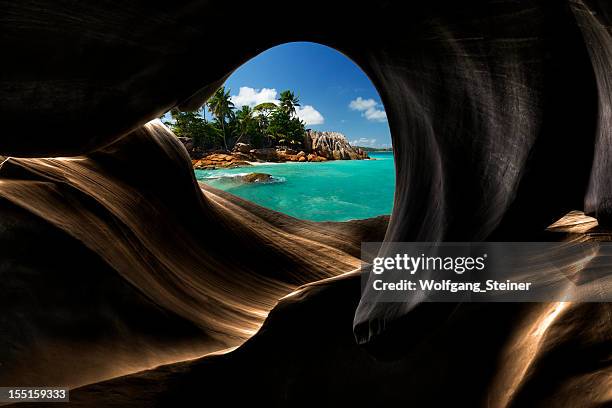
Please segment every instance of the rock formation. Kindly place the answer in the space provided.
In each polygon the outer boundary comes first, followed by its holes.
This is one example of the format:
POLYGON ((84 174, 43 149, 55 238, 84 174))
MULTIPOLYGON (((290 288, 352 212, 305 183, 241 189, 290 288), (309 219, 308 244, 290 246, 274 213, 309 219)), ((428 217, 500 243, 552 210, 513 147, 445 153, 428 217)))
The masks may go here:
POLYGON ((234 3, 221 0, 168 2, 156 6, 145 0, 60 2, 2 1, 0 46, 3 50, 0 155, 13 157, 0 166, 0 231, 2 258, 0 353, 2 385, 78 385, 234 347, 254 335, 271 309, 269 327, 233 353, 117 379, 129 388, 127 393, 117 383, 92 385, 90 406, 134 406, 151 397, 150 406, 176 406, 176 398, 157 399, 163 389, 201 391, 204 383, 224 398, 247 399, 250 405, 298 405, 316 401, 414 406, 561 407, 610 406, 610 304, 480 304, 380 303, 372 291, 361 293, 357 277, 347 273, 359 267, 359 241, 365 240, 363 226, 307 224, 209 189, 198 188, 186 150, 167 130, 147 123, 173 107, 192 110, 202 105, 233 71, 263 50, 291 41, 312 41, 332 47, 355 61, 374 83, 385 106, 392 135, 397 172, 394 207, 384 239, 388 241, 542 241, 544 228, 574 208, 596 216, 601 228, 612 225, 612 84, 612 3, 607 0, 573 0, 369 2, 313 0, 297 14, 280 1, 234 3), (252 21, 281 21, 292 20, 286 28, 265 27, 253 36, 252 21), (209 41, 214 32, 224 32, 224 41, 209 41), (172 373, 172 381, 164 382, 162 373, 172 373))
MULTIPOLYGON (((330 160, 356 160, 369 159, 367 153, 361 149, 352 147, 344 135, 338 132, 324 132, 307 130, 304 137, 304 150, 297 150, 283 146, 253 149, 251 145, 244 143, 237 143, 232 152, 218 152, 205 154, 198 159, 192 159, 195 169, 205 169, 228 168, 249 165, 248 161, 279 162, 320 162, 330 160)), ((193 144, 188 138, 179 138, 192 158, 194 154, 193 144)))
POLYGON ((193 168, 200 170, 212 170, 222 168, 232 168, 246 166, 251 165, 241 157, 234 154, 216 153, 205 155, 205 156, 199 159, 192 160, 193 168))
POLYGON ((240 177, 243 182, 248 183, 262 183, 269 182, 274 178, 269 174, 264 173, 260 173, 254 172, 256 173, 250 173, 240 177))
POLYGON ((356 160, 369 159, 367 153, 361 149, 352 147, 344 135, 338 132, 316 131, 308 129, 305 134, 303 150, 297 150, 283 146, 253 149, 250 144, 241 142, 237 143, 232 152, 205 152, 194 147, 193 141, 187 137, 178 138, 185 147, 192 160, 195 169, 201 170, 222 168, 230 168, 249 165, 248 161, 280 162, 294 161, 299 162, 320 162, 330 160, 356 160))
POLYGON ((232 154, 242 160, 264 161, 271 162, 284 162, 288 161, 305 162, 318 162, 330 160, 356 160, 369 159, 367 153, 361 149, 352 147, 345 136, 340 132, 318 131, 308 129, 304 135, 303 150, 299 150, 282 146, 265 148, 253 149, 249 144, 243 143, 238 143, 233 150, 232 154))
MULTIPOLYGON (((0 303, 6 323, 0 337, 0 385, 63 385, 71 387, 239 345, 257 331, 268 311, 283 297, 302 284, 347 273, 359 266, 360 239, 383 239, 387 217, 380 222, 320 223, 299 220, 267 209, 211 187, 197 184, 186 152, 175 136, 158 120, 147 125, 104 150, 74 160, 9 158, 0 167, 0 242, 2 249, 0 268, 7 296, 0 296, 0 303), (129 170, 129 181, 114 173, 115 168, 129 170), (131 152, 124 156, 116 156, 116 151, 131 152), (234 226, 226 230, 218 225, 234 226)), ((260 174, 251 180, 268 178, 260 174)))
POLYGON ((306 132, 304 142, 306 153, 312 153, 330 160, 360 160, 369 158, 366 152, 361 149, 352 147, 345 136, 341 133, 337 132, 319 131, 308 129, 306 132))

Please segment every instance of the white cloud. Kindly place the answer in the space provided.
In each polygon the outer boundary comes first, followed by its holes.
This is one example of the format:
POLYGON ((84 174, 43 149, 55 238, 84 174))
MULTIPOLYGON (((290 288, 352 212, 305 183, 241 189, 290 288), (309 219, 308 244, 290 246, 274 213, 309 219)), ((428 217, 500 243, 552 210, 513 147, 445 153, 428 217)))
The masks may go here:
POLYGON ((384 110, 376 109, 368 109, 365 113, 364 115, 368 120, 373 121, 384 122, 387 120, 387 116, 385 111, 384 110))
MULTIPOLYGON (((238 95, 232 95, 231 100, 237 109, 246 105, 252 107, 265 102, 269 102, 279 105, 279 100, 277 99, 278 93, 275 88, 267 88, 257 89, 245 86, 239 88, 239 92, 238 95)), ((324 116, 311 105, 296 106, 296 116, 305 122, 306 125, 318 125, 324 123, 324 116)))
POLYGON ((382 108, 381 110, 382 105, 373 99, 363 99, 362 97, 358 97, 349 103, 349 107, 351 110, 360 111, 363 117, 371 121, 383 122, 387 120, 386 112, 382 108))
POLYGON ((358 139, 350 141, 350 143, 352 146, 373 147, 374 147, 376 143, 376 139, 372 138, 372 139, 365 138, 363 137, 358 139))
POLYGON ((231 100, 237 108, 239 108, 246 105, 252 107, 265 102, 270 102, 278 104, 276 88, 267 88, 257 89, 249 87, 240 87, 238 95, 232 95, 231 100))
POLYGON ((375 100, 371 99, 364 99, 361 97, 357 97, 356 99, 351 101, 349 105, 349 106, 352 110, 365 111, 376 107, 377 103, 375 100))
POLYGON ((309 105, 303 106, 296 106, 296 116, 300 119, 305 122, 306 125, 319 125, 324 123, 324 118, 319 111, 316 110, 313 106, 309 105))

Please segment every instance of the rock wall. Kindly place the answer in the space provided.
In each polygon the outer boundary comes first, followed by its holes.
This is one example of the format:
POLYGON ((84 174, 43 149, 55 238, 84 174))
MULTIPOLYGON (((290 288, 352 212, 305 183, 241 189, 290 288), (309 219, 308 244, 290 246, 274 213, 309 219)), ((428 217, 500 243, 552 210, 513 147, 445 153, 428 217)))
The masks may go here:
MULTIPOLYGON (((603 225, 612 225, 612 189, 610 185, 610 94, 612 6, 608 0, 568 1, 525 0, 518 2, 483 1, 369 2, 315 0, 297 14, 278 1, 240 4, 218 1, 185 1, 158 5, 142 0, 119 2, 13 2, 2 0, 0 43, 4 54, 0 110, 4 112, 0 156, 57 157, 88 155, 90 160, 10 160, 2 164, 0 191, 6 201, 71 234, 160 307, 174 312, 218 337, 248 336, 259 328, 250 319, 260 320, 286 290, 273 291, 259 285, 272 279, 284 288, 343 272, 339 252, 329 252, 330 243, 314 246, 321 258, 302 248, 321 227, 302 232, 303 227, 269 216, 272 223, 305 236, 289 244, 286 230, 272 236, 260 217, 244 214, 239 206, 197 189, 187 153, 175 140, 145 124, 173 107, 199 107, 235 69, 264 50, 291 41, 311 41, 332 47, 355 61, 374 83, 385 106, 394 145, 397 185, 386 241, 532 241, 540 239, 542 230, 569 210, 583 207, 603 225), (252 20, 280 21, 290 15, 293 24, 286 31, 270 26, 251 36, 252 20), (224 31, 224 41, 206 42, 211 32, 224 31), (225 30, 230 15, 234 30, 225 30), (25 171, 17 178, 16 163, 25 171), (364 21, 370 29, 357 30, 364 21)), ((480 371, 457 374, 490 383, 496 373, 505 379, 505 397, 497 406, 600 406, 609 402, 609 385, 592 380, 604 368, 602 349, 594 354, 598 365, 585 365, 583 355, 567 357, 553 350, 550 343, 530 343, 531 336, 510 319, 503 337, 520 339, 512 349, 494 346, 500 354, 480 371), (499 371, 497 362, 525 355, 526 366, 499 371), (532 359, 521 350, 538 352, 544 359, 532 359)), ((431 342, 429 334, 451 320, 433 311, 431 302, 378 303, 374 293, 364 292, 352 322, 334 322, 334 327, 349 327, 346 338, 368 344, 369 351, 386 339, 409 354, 421 356, 437 373, 472 366, 431 357, 452 354, 449 347, 458 342, 453 334, 431 342), (415 343, 393 341, 397 328, 426 335, 427 349, 415 349, 415 343)), ((29 331, 18 300, 33 302, 31 310, 44 311, 39 294, 66 298, 84 293, 81 285, 55 292, 38 280, 19 292, 7 279, 3 297, 16 313, 3 319, 2 338, 9 329, 20 336, 0 349, 37 360, 24 336, 41 345, 41 330, 51 327, 47 315, 29 331)), ((54 313, 59 329, 49 331, 49 341, 74 355, 76 333, 100 343, 106 329, 79 304, 73 304, 74 318, 64 311, 54 313), (57 333, 74 335, 63 340, 57 333)), ((588 314, 565 316, 542 310, 540 320, 574 325, 580 333, 550 337, 565 350, 581 350, 593 341, 579 337, 597 324, 588 314)), ((471 399, 451 389, 454 379, 401 383, 406 395, 438 381, 440 394, 455 395, 457 406, 476 406, 496 400, 486 387, 471 399)), ((48 278, 45 267, 68 268, 60 263, 15 244, 2 246, 3 260, 17 259, 16 273, 23 270, 23 258, 41 263, 32 267, 48 278)), ((282 384, 269 381, 264 385, 283 397, 288 389, 304 395, 335 389, 326 384, 301 388, 291 375, 282 384)), ((33 244, 41 232, 29 220, 16 220, 21 238, 33 244)), ((48 239, 45 246, 67 259, 76 254, 59 240, 48 239)), ((119 366, 116 349, 106 354, 96 343, 89 350, 119 366)), ((336 367, 351 359, 340 348, 330 359, 336 367)), ((1 359, 6 377, 19 378, 4 353, 1 359)), ((45 375, 27 364, 34 385, 45 375)), ((354 390, 371 381, 354 381, 339 390, 354 390)), ((47 350, 38 354, 49 362, 61 353, 47 350)), ((304 351, 315 362, 319 349, 305 346, 304 351)), ((6 242, 17 242, 4 226, 0 231, 6 242)), ((317 323, 328 314, 312 313, 306 320, 317 323)), ((90 272, 92 262, 82 262, 75 270, 90 272)), ((607 339, 611 322, 608 318, 600 327, 607 339)), ((123 340, 128 323, 115 325, 123 340)), ((400 378, 423 378, 418 369, 400 378)), ((9 209, 1 208, 0 219, 7 220, 9 209)), ((473 362, 482 362, 482 353, 473 353, 473 362)), ((464 329, 470 340, 479 336, 464 329)), ((488 327, 498 317, 483 320, 488 327)), ((172 333, 164 327, 158 334, 172 333)))
POLYGON ((8 386, 44 384, 73 387, 236 346, 254 334, 276 302, 302 284, 340 275, 359 268, 360 241, 375 230, 372 239, 382 240, 386 224, 322 223, 303 221, 261 207, 218 190, 197 184, 184 147, 160 121, 154 121, 108 148, 74 160, 62 158, 38 159, 11 158, 0 165, 0 274, 5 282, 0 288, 0 308, 3 312, 0 340, 0 383, 8 386), (132 175, 128 181, 112 173, 118 167, 132 175), (116 155, 117 150, 128 154, 116 155))

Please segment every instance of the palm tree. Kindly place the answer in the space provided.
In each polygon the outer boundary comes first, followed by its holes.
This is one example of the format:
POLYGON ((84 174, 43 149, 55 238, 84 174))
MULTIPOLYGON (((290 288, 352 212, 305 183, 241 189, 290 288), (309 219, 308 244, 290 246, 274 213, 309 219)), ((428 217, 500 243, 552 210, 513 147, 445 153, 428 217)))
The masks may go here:
POLYGON ((287 112, 291 116, 295 115, 297 106, 300 106, 299 99, 291 90, 286 90, 280 93, 280 108, 287 112))
POLYGON ((277 105, 271 102, 265 102, 257 105, 253 108, 254 113, 255 112, 260 112, 267 116, 269 112, 274 110, 278 108, 277 105))
POLYGON ((269 102, 265 102, 255 106, 253 109, 254 114, 256 114, 259 128, 264 137, 270 142, 270 136, 267 130, 271 114, 279 108, 275 103, 269 102))
POLYGON ((248 105, 244 105, 236 114, 236 120, 237 118, 239 136, 235 143, 237 144, 243 137, 253 130, 257 122, 254 116, 254 111, 248 105))
POLYGON ((233 117, 233 111, 234 105, 231 99, 229 89, 226 91, 224 86, 217 90, 213 96, 208 100, 207 105, 212 114, 218 121, 221 128, 223 138, 224 148, 228 150, 226 134, 226 123, 225 119, 233 117))

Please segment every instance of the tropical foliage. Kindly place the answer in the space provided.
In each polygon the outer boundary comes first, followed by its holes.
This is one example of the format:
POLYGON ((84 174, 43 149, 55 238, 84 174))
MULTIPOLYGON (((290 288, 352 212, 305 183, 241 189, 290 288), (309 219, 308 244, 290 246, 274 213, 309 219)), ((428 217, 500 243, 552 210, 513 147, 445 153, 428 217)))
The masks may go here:
POLYGON ((296 115, 296 107, 300 106, 299 99, 292 91, 288 90, 281 92, 278 104, 267 102, 252 107, 246 106, 236 109, 230 98, 230 90, 220 87, 207 102, 206 106, 212 116, 212 120, 206 120, 204 108, 194 112, 184 112, 174 109, 170 111, 171 120, 165 122, 177 136, 192 138, 195 147, 205 150, 211 150, 218 149, 231 150, 238 142, 247 143, 255 148, 279 146, 280 145, 298 147, 302 145, 305 131, 305 124, 296 115))
POLYGON ((234 105, 231 101, 230 96, 230 90, 225 91, 225 87, 220 87, 208 101, 207 104, 208 108, 216 120, 221 132, 223 142, 223 146, 227 151, 228 147, 227 139, 231 136, 231 122, 235 119, 234 110, 234 105))
POLYGON ((215 126, 212 122, 208 122, 204 117, 204 110, 202 109, 195 112, 182 112, 173 108, 170 112, 171 121, 166 123, 178 137, 187 137, 192 139, 195 146, 205 150, 214 149, 222 143, 223 137, 220 129, 215 126))

